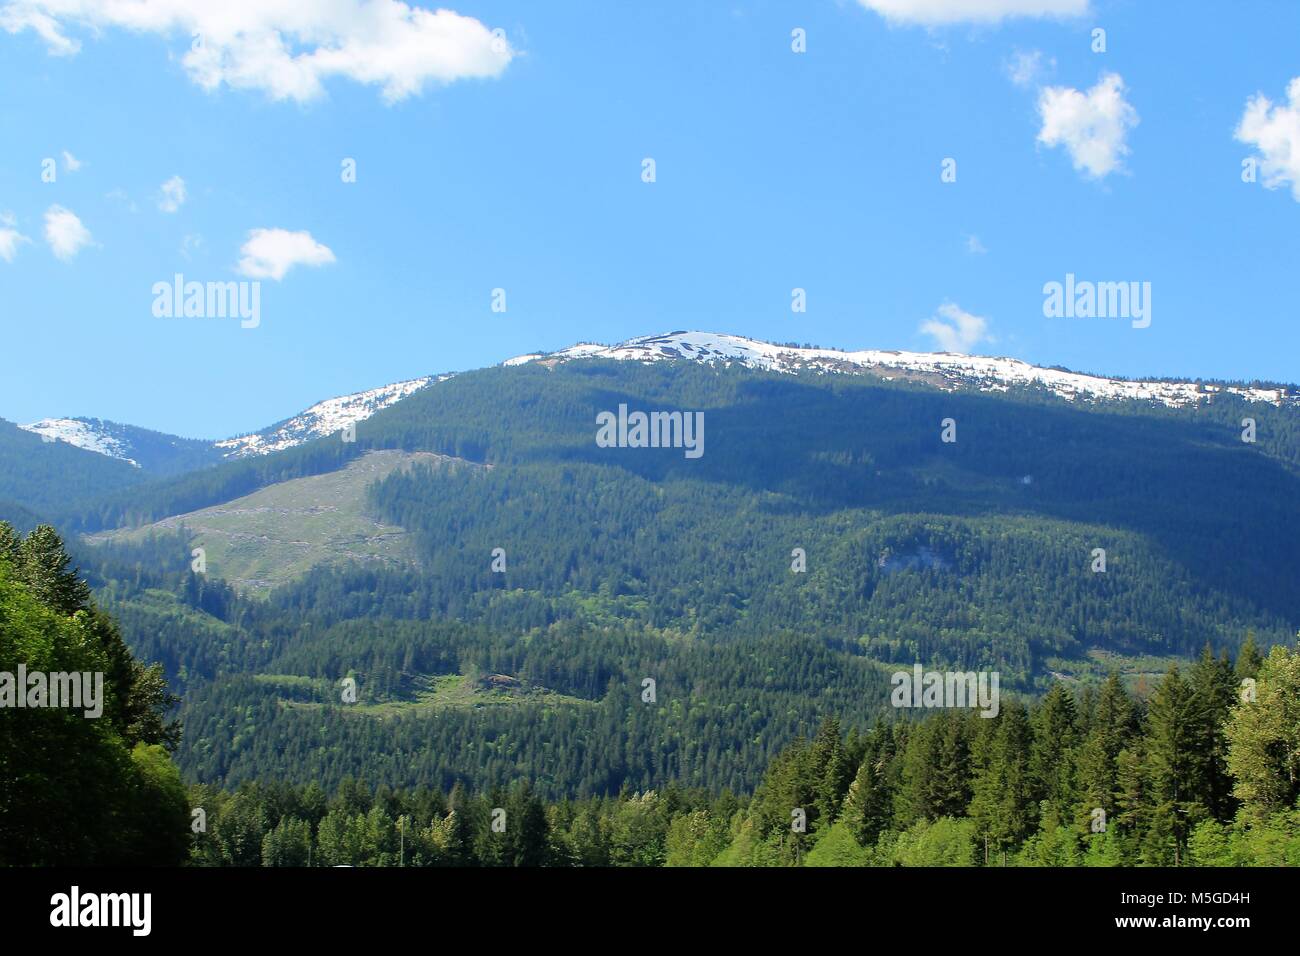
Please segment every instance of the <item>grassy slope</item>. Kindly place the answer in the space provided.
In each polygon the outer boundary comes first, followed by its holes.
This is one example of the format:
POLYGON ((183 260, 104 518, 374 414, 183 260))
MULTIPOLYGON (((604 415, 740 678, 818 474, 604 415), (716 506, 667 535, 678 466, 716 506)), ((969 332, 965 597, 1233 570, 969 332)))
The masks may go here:
MULTIPOLYGON (((380 718, 404 715, 432 716, 443 710, 465 710, 522 703, 560 705, 594 706, 593 702, 519 682, 513 686, 491 687, 485 679, 463 674, 424 675, 414 679, 415 691, 406 697, 368 701, 363 689, 357 702, 344 710, 350 714, 380 718)), ((333 703, 337 692, 332 685, 322 688, 319 681, 296 675, 261 674, 253 676, 256 682, 277 687, 296 696, 325 693, 333 703)), ((322 708, 321 702, 280 698, 283 706, 309 710, 322 708)))
POLYGON ((375 519, 366 506, 366 486, 414 463, 433 464, 452 460, 440 454, 374 450, 337 471, 278 483, 226 503, 173 517, 142 527, 91 536, 86 540, 140 540, 155 530, 185 529, 192 547, 205 548, 208 573, 223 578, 241 593, 263 596, 276 586, 306 573, 312 566, 344 560, 410 561, 413 557, 405 530, 375 519))

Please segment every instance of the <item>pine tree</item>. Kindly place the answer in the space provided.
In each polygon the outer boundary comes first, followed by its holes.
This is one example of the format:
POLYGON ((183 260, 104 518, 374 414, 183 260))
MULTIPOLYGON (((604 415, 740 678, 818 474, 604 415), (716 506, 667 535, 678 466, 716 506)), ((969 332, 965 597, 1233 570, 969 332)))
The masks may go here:
POLYGON ((1200 766, 1201 776, 1196 785, 1196 798, 1216 820, 1228 821, 1235 811, 1235 802, 1231 795, 1232 782, 1227 769, 1227 751, 1226 724, 1237 698, 1237 684, 1231 664, 1226 654, 1215 660, 1208 642, 1188 678, 1194 700, 1194 709, 1203 719, 1199 730, 1203 759, 1200 766))
POLYGON ((829 827, 838 813, 840 803, 849 785, 853 768, 849 765, 846 757, 838 718, 830 717, 823 721, 808 751, 806 772, 812 795, 812 803, 815 813, 809 813, 809 832, 816 832, 825 827, 829 827))
POLYGON ((506 801, 507 821, 504 861, 507 865, 518 867, 535 867, 547 865, 550 861, 550 833, 544 805, 533 793, 527 782, 523 780, 512 789, 506 801))
POLYGON ((43 604, 67 616, 90 606, 90 589, 74 569, 68 569, 71 561, 57 532, 50 525, 40 525, 25 538, 19 548, 18 563, 21 577, 43 604))
POLYGON ((950 710, 941 712, 935 765, 929 800, 931 819, 947 816, 956 818, 963 815, 971 799, 970 782, 971 778, 969 745, 970 721, 982 720, 966 711, 950 710))
POLYGON ((1239 682, 1248 678, 1252 679, 1257 678, 1263 660, 1257 647, 1253 630, 1248 630, 1246 637, 1239 651, 1235 667, 1235 675, 1239 682))
POLYGON ((841 807, 839 820, 844 822, 855 839, 863 847, 873 846, 882 832, 890 826, 893 804, 891 772, 895 767, 894 735, 891 727, 880 720, 869 734, 861 738, 861 757, 860 764, 841 807))
POLYGON ((1074 697, 1061 683, 1055 683, 1037 707, 1032 721, 1033 742, 1028 765, 1032 799, 1035 805, 1046 802, 1061 820, 1068 817, 1074 793, 1074 763, 1077 740, 1077 716, 1074 697))
POLYGON ((12 570, 16 571, 20 560, 21 538, 10 524, 4 521, 0 521, 0 561, 9 565, 12 570))
POLYGON ((1109 815, 1107 836, 1112 838, 1124 866, 1136 861, 1136 847, 1149 828, 1152 816, 1151 800, 1148 793, 1148 773, 1145 766, 1145 740, 1140 735, 1130 740, 1117 757, 1115 779, 1116 788, 1112 798, 1115 812, 1109 815))
POLYGON ((902 783, 896 803, 896 823, 904 829, 919 820, 933 821, 945 816, 961 816, 970 800, 970 761, 967 720, 965 712, 945 710, 930 714, 909 733, 903 756, 902 783))
POLYGON ((1026 710, 1018 700, 1003 705, 996 729, 981 745, 980 764, 975 777, 970 812, 975 824, 977 834, 988 854, 997 853, 1005 865, 1007 852, 1025 839, 1032 827, 1032 809, 1028 763, 1031 741, 1031 728, 1026 710))
POLYGON ((1259 823, 1275 812, 1294 807, 1300 794, 1300 651, 1275 646, 1258 672, 1257 695, 1255 701, 1242 701, 1234 709, 1226 729, 1229 745, 1227 764, 1236 781, 1234 794, 1242 803, 1241 810, 1247 820, 1259 823))
POLYGON ((1181 677, 1177 665, 1172 665, 1151 700, 1147 721, 1146 740, 1147 767, 1153 820, 1145 845, 1148 862, 1163 863, 1171 856, 1175 866, 1182 861, 1192 828, 1209 814, 1209 809, 1202 801, 1206 797, 1209 757, 1206 740, 1202 738, 1210 719, 1206 711, 1208 705, 1181 677))
POLYGON ((1097 695, 1090 717, 1088 734, 1078 749, 1076 763, 1077 821, 1083 826, 1089 825, 1097 808, 1109 816, 1116 812, 1115 794, 1118 788, 1118 759, 1130 735, 1132 723, 1132 705, 1117 674, 1112 671, 1097 695))

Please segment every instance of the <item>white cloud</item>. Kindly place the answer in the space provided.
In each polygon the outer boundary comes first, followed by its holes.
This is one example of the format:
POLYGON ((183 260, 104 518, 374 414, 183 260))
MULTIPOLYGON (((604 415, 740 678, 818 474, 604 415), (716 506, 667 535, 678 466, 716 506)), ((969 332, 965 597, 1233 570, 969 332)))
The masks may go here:
POLYGON ((186 234, 183 238, 179 249, 180 253, 185 259, 190 260, 192 256, 201 252, 205 246, 204 240, 201 234, 186 234))
POLYGON ((26 242, 31 242, 29 238, 19 233, 16 228, 16 220, 11 212, 0 213, 0 258, 11 264, 17 253, 19 244, 26 242))
POLYGON ((52 55, 67 56, 76 54, 80 48, 80 43, 63 35, 56 19, 31 5, 17 2, 11 2, 0 8, 0 27, 13 35, 29 28, 37 33, 46 43, 48 52, 52 55))
POLYGON ((1026 51, 1017 51, 1007 63, 1006 68, 1007 75, 1015 85, 1025 87, 1036 85, 1044 74, 1055 69, 1056 62, 1054 58, 1045 58, 1040 50, 1026 51))
POLYGON ((58 205, 52 205, 46 212, 44 233, 46 241, 55 256, 61 260, 68 261, 75 257, 81 249, 93 242, 90 232, 72 211, 58 205))
POLYGON ((135 214, 138 210, 137 205, 123 189, 118 187, 105 194, 105 198, 115 203, 121 204, 125 208, 131 213, 135 214))
POLYGON ((1088 12, 1088 0, 858 0, 863 6, 895 22, 930 26, 962 22, 996 22, 1008 17, 1062 17, 1083 15, 1088 12))
POLYGON ((938 309, 935 316, 921 324, 920 331, 932 337, 940 350, 946 352, 965 353, 982 341, 992 341, 987 332, 988 324, 986 319, 966 312, 954 303, 944 303, 938 309))
POLYGON ((62 157, 64 162, 65 170, 69 172, 78 172, 81 168, 83 163, 67 150, 62 150, 62 157))
POLYGON ((282 229, 254 229, 249 232, 247 240, 241 249, 241 259, 237 268, 240 273, 251 278, 269 278, 278 281, 294 266, 303 265, 316 267, 335 262, 335 256, 329 248, 318 242, 307 231, 293 232, 282 229))
POLYGON ((982 243, 978 237, 974 235, 967 236, 967 251, 972 254, 985 254, 988 250, 982 243))
POLYGON ((1250 98, 1234 135, 1238 141, 1254 146, 1259 152, 1259 164, 1263 185, 1271 190, 1290 183, 1293 197, 1300 202, 1300 76, 1291 80, 1287 89, 1287 104, 1275 105, 1260 92, 1250 98))
POLYGON ((181 176, 177 175, 172 177, 161 185, 161 195, 158 201, 158 208, 165 213, 176 213, 187 198, 186 184, 181 176))
POLYGON ((51 54, 71 55, 80 47, 69 31, 97 32, 114 28, 181 39, 186 49, 181 61, 193 81, 208 91, 221 87, 262 90, 273 99, 311 100, 323 94, 323 81, 338 76, 381 88, 384 98, 391 103, 422 92, 427 84, 499 76, 517 53, 507 39, 476 19, 443 9, 434 11, 395 0, 135 0, 0 0, 0 28, 14 34, 30 28, 44 39, 51 54))
POLYGON ((1070 154, 1074 167, 1093 178, 1101 178, 1119 169, 1129 150, 1125 142, 1126 134, 1140 122, 1137 112, 1124 98, 1125 86, 1119 74, 1105 73, 1097 84, 1086 92, 1067 87, 1050 87, 1040 90, 1038 104, 1042 127, 1037 138, 1039 142, 1050 147, 1064 145, 1070 154))

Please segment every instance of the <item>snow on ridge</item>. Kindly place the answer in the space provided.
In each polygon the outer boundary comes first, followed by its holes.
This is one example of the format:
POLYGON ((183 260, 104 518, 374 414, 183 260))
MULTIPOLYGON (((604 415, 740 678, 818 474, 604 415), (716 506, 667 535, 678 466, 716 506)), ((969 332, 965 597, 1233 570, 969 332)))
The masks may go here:
POLYGON ((259 432, 220 441, 213 443, 228 458, 239 458, 270 453, 292 447, 314 439, 339 432, 348 425, 361 422, 433 382, 445 380, 449 376, 425 377, 395 383, 348 395, 332 398, 318 403, 279 425, 259 432))
POLYGON ((89 420, 69 418, 47 418, 33 423, 19 426, 23 430, 37 434, 50 441, 62 441, 79 448, 124 461, 138 468, 139 464, 129 456, 130 445, 89 420))
POLYGON ((612 346, 584 343, 541 356, 520 356, 503 364, 595 358, 649 362, 687 358, 708 364, 738 365, 789 374, 804 369, 828 373, 860 373, 867 370, 893 370, 950 391, 974 386, 983 391, 1006 391, 1014 385, 1042 385, 1064 399, 1127 399, 1158 402, 1170 407, 1188 407, 1220 391, 1279 406, 1288 396, 1285 388, 1258 388, 1175 382, 1125 380, 1041 367, 1013 358, 887 350, 848 351, 778 345, 728 334, 693 331, 681 331, 635 338, 612 346))
MULTIPOLYGON (((1015 358, 888 350, 848 351, 780 345, 728 334, 696 331, 680 331, 634 338, 612 346, 584 342, 552 353, 531 353, 506 360, 502 366, 598 358, 646 362, 687 359, 708 364, 733 365, 792 374, 801 370, 843 374, 874 372, 889 380, 897 378, 921 382, 949 391, 973 388, 987 392, 1006 391, 1017 385, 1041 385, 1067 400, 1128 399, 1161 403, 1170 407, 1187 407, 1218 393, 1238 395, 1250 401, 1300 405, 1300 395, 1293 389, 1120 379, 1035 366, 1015 358)), ((431 384, 453 377, 452 373, 409 380, 319 402, 286 421, 254 433, 212 443, 228 459, 264 455, 331 434, 362 421, 431 384)), ((52 441, 61 441, 141 467, 131 456, 132 444, 115 433, 112 423, 76 418, 49 418, 18 427, 52 441)))

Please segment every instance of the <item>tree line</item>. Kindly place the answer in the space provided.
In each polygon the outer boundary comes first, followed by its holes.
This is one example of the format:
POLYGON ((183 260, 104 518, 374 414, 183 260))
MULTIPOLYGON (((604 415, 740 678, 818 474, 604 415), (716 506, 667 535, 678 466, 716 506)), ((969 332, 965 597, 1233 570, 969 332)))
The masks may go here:
POLYGON ((1080 691, 1058 684, 1038 702, 1011 701, 991 720, 961 711, 937 711, 920 720, 878 721, 862 732, 828 717, 810 739, 796 741, 774 758, 751 797, 674 786, 583 800, 543 801, 526 780, 480 793, 373 788, 349 777, 329 797, 317 782, 302 787, 248 782, 232 792, 195 787, 190 798, 206 807, 206 829, 195 837, 191 859, 196 865, 331 866, 1223 866, 1300 864, 1300 711, 1300 648, 1277 647, 1263 660, 1249 641, 1235 662, 1207 651, 1188 669, 1172 667, 1147 698, 1128 693, 1117 675, 1080 691))

